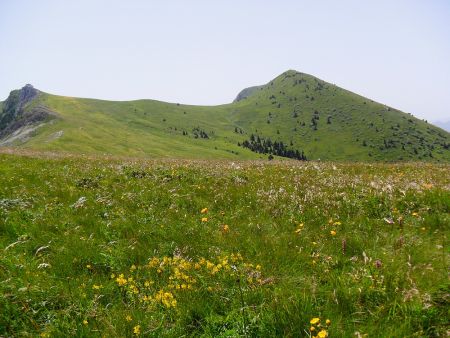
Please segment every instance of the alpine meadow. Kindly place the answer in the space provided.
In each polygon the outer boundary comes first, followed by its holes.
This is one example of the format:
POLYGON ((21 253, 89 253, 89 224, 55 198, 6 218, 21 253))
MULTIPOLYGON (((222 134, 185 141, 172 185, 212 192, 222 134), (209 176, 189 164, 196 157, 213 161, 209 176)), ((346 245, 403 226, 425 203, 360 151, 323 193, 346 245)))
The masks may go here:
POLYGON ((0 333, 0 338, 135 337, 267 338, 272 337, 349 338, 450 337, 450 132, 446 130, 450 121, 450 4, 445 0, 315 1, 203 1, 89 0, 63 1, 1 0, 0 5, 0 333))

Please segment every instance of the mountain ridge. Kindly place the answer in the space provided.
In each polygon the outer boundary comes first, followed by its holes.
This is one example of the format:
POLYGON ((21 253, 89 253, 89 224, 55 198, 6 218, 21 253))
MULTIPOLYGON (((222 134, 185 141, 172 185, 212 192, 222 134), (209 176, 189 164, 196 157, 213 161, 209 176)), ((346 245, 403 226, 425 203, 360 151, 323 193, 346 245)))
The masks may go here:
POLYGON ((292 70, 288 70, 265 84, 243 89, 232 103, 213 106, 198 106, 147 99, 128 101, 114 101, 53 95, 40 91, 30 102, 18 103, 20 114, 14 114, 15 129, 5 122, 5 116, 11 116, 12 108, 5 104, 11 96, 23 95, 22 90, 12 92, 9 98, 0 105, 0 125, 1 145, 5 143, 5 130, 9 131, 8 137, 22 127, 34 128, 27 137, 12 140, 8 145, 39 150, 71 151, 80 153, 126 155, 149 157, 222 158, 245 159, 275 157, 291 157, 295 154, 304 154, 307 159, 390 161, 415 160, 449 161, 449 133, 413 116, 367 98, 310 75, 292 70))

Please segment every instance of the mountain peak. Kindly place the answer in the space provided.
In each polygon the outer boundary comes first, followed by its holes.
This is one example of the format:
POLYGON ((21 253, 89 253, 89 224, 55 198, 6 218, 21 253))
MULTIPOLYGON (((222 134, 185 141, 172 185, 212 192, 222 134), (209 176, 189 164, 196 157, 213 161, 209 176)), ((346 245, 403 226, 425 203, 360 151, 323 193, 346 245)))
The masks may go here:
POLYGON ((39 91, 33 87, 34 86, 30 84, 26 84, 25 86, 20 89, 20 106, 22 107, 33 99, 38 95, 39 91))

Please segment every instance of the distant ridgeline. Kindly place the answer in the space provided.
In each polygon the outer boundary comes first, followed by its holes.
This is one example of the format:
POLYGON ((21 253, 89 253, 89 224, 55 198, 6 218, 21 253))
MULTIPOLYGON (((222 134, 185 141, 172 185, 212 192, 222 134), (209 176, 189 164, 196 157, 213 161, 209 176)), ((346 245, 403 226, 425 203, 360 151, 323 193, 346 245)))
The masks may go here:
POLYGON ((244 140, 242 143, 238 142, 238 146, 243 146, 241 147, 247 148, 256 153, 262 154, 269 155, 269 159, 273 159, 273 155, 289 158, 306 161, 307 159, 303 151, 296 150, 287 148, 283 141, 273 141, 269 138, 265 138, 258 135, 251 134, 250 139, 248 140, 244 140))
POLYGON ((36 89, 29 85, 11 92, 10 96, 0 104, 0 146, 27 148, 31 150, 134 157, 200 159, 229 159, 233 160, 285 158, 301 160, 360 161, 417 161, 450 162, 450 133, 412 115, 361 96, 310 75, 290 69, 263 85, 243 89, 232 103, 213 106, 188 105, 154 100, 113 101, 52 95, 36 89))

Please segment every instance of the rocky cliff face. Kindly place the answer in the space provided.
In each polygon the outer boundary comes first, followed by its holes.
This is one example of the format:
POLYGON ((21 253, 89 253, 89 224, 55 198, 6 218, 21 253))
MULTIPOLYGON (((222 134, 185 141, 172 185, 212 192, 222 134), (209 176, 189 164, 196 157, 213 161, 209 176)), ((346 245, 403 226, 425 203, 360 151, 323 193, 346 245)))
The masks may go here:
POLYGON ((30 108, 30 103, 40 95, 40 90, 35 89, 32 85, 28 84, 19 90, 12 91, 9 96, 3 104, 2 110, 0 112, 0 139, 3 139, 15 133, 20 129, 26 126, 34 126, 56 115, 56 114, 44 106, 38 105, 30 108))
POLYGON ((241 91, 237 96, 233 102, 237 102, 247 98, 249 96, 262 87, 263 86, 254 86, 252 87, 246 88, 241 91))

